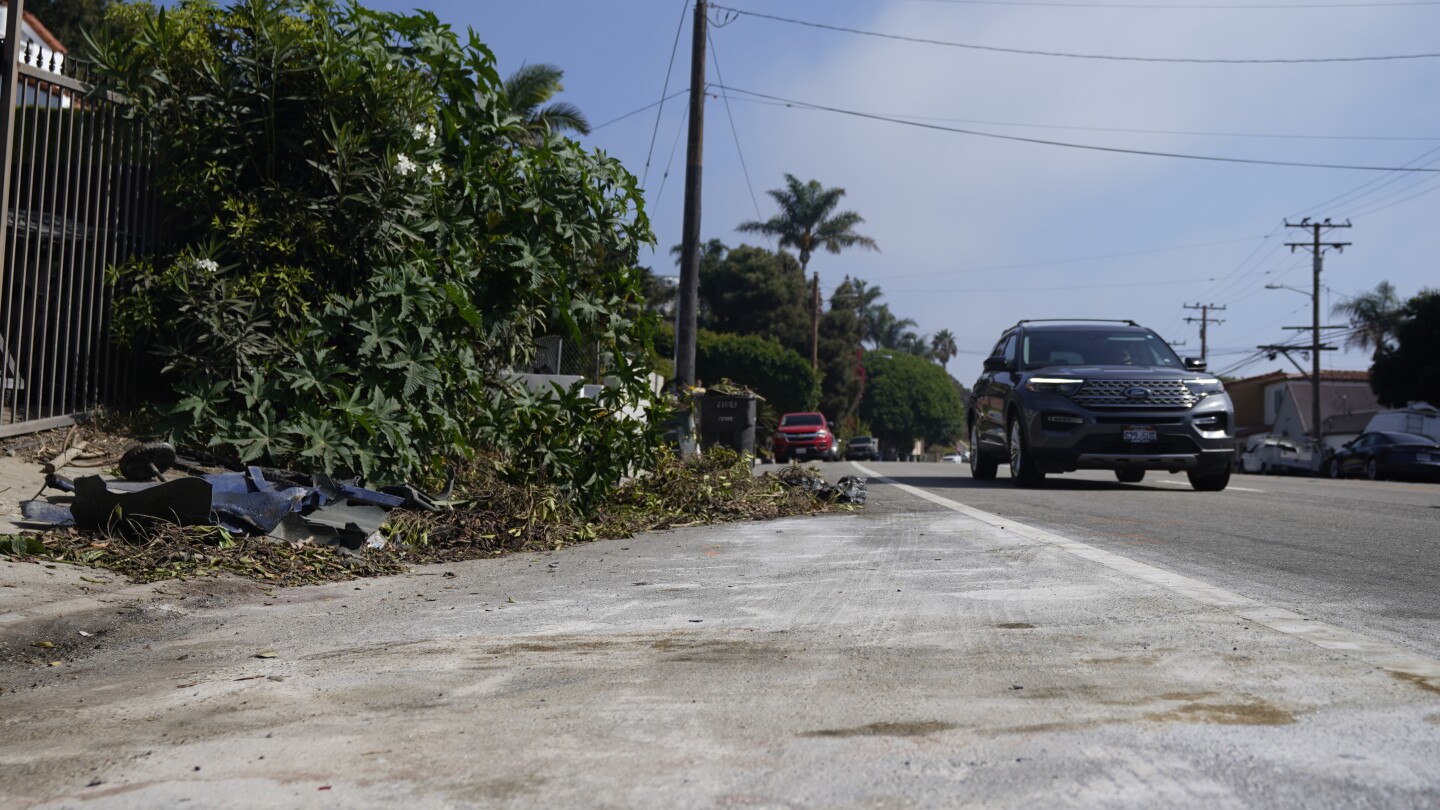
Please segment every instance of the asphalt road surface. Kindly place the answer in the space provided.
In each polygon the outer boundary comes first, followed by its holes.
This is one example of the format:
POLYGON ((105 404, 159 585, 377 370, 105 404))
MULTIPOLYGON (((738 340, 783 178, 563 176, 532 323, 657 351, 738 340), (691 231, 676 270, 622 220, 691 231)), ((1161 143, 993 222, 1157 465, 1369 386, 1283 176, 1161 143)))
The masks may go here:
MULTIPOLYGON (((1099 476, 1060 477, 1036 492, 970 481, 964 466, 899 464, 871 466, 870 503, 856 512, 769 522, 691 528, 490 560, 426 567, 402 576, 279 591, 224 579, 137 587, 100 571, 0 561, 0 806, 33 808, 278 807, 512 808, 1198 808, 1213 810, 1440 807, 1440 666, 1433 584, 1437 487, 1241 477, 1226 493, 1194 493, 1165 476, 1122 487, 1099 476)), ((832 480, 858 466, 823 464, 832 480)))
POLYGON ((1003 469, 993 482, 972 480, 968 465, 882 463, 863 466, 895 481, 952 498, 979 509, 1036 526, 1239 593, 1440 658, 1440 484, 1319 479, 1283 476, 1234 475, 1227 490, 1219 493, 1194 493, 1183 474, 1150 473, 1140 484, 1120 484, 1111 473, 1090 471, 1048 476, 1042 489, 1015 488, 1003 469))

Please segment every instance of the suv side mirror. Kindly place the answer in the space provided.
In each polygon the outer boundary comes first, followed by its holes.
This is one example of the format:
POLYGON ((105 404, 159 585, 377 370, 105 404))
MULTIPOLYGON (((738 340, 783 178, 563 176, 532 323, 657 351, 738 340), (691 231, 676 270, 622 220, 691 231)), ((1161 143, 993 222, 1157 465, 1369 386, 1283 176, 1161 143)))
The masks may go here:
POLYGON ((1010 362, 1002 355, 996 355, 986 358, 983 362, 983 369, 987 372, 993 372, 1006 371, 1010 370, 1010 362))
POLYGON ((1207 365, 1204 359, 1191 357, 1183 358, 1183 363, 1185 370, 1190 371, 1203 372, 1207 370, 1207 365))

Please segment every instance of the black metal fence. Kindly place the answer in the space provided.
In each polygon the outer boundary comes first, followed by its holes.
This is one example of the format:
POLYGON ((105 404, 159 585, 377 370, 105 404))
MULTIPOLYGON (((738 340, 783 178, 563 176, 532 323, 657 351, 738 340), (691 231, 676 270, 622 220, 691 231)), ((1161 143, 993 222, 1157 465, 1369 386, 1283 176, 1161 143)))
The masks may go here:
POLYGON ((157 204, 150 188, 144 133, 123 117, 124 98, 94 90, 82 66, 45 43, 26 38, 22 0, 10 0, 0 66, 0 260, 0 437, 72 424, 76 417, 101 405, 120 405, 133 391, 137 363, 111 345, 109 329, 109 288, 104 277, 108 267, 149 251, 157 237, 157 204))

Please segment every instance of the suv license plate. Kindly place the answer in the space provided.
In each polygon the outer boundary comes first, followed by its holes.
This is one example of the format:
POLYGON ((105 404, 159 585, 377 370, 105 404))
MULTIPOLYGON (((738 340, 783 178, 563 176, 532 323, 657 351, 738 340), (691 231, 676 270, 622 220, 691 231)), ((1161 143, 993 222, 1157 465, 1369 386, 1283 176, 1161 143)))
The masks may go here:
POLYGON ((1420 463, 1430 463, 1432 460, 1432 455, 1425 453, 1418 453, 1417 456, 1417 461, 1420 463))
POLYGON ((1154 443, 1157 439, 1157 435, 1156 431, 1153 427, 1145 426, 1128 426, 1123 429, 1122 439, 1128 443, 1154 443))

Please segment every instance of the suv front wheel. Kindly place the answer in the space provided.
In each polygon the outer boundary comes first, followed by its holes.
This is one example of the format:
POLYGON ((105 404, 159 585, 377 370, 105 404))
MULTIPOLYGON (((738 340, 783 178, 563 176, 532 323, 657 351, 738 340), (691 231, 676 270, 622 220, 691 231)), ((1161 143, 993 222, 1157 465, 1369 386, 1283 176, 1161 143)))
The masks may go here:
POLYGON ((1029 488, 1042 486, 1046 474, 1036 469, 1028 444, 1025 439, 1022 426, 1019 419, 1012 419, 1009 426, 1008 439, 1011 478, 1017 487, 1029 488))
POLYGON ((1195 491, 1222 491, 1227 487, 1231 474, 1229 465, 1217 470, 1207 471, 1192 470, 1187 473, 1190 483, 1195 491))

